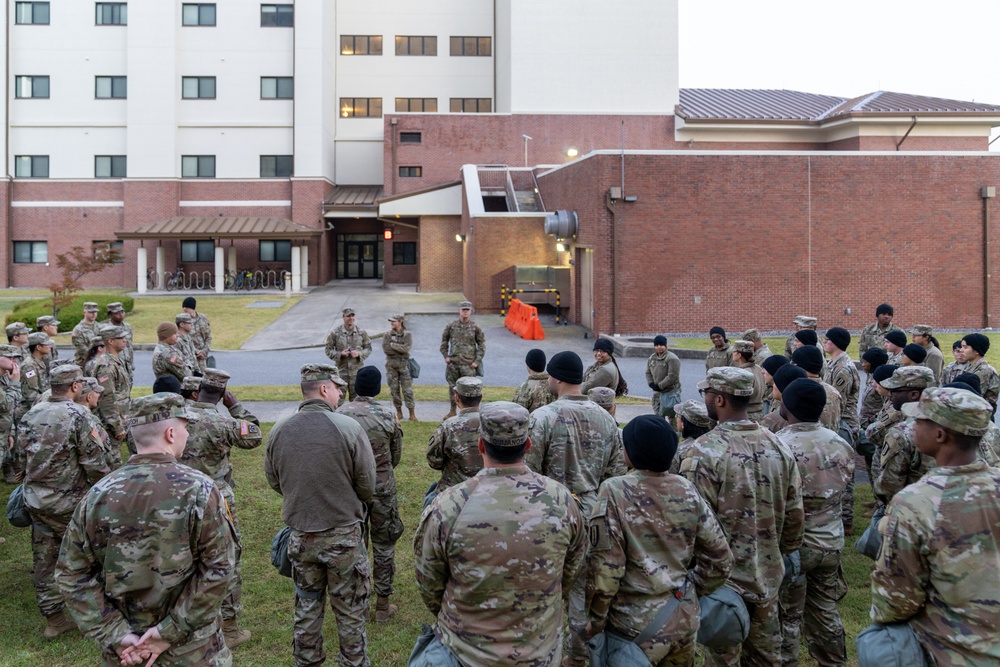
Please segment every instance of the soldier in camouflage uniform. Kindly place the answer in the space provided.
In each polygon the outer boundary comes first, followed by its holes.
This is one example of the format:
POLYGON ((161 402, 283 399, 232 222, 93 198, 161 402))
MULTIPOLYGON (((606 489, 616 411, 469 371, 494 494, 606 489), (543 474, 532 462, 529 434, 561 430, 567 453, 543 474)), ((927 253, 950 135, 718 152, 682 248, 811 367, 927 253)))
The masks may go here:
POLYGON ((376 464, 376 485, 374 493, 367 504, 369 529, 373 555, 373 586, 377 596, 376 623, 387 623, 397 610, 397 606, 388 602, 394 591, 393 582, 395 571, 395 546, 404 529, 398 510, 397 487, 393 469, 400 463, 403 433, 399 423, 389 409, 374 400, 381 390, 381 373, 373 365, 360 369, 357 374, 354 400, 341 406, 337 411, 357 421, 364 430, 371 444, 376 464))
POLYGON ((772 393, 773 401, 777 406, 777 410, 770 413, 763 419, 760 425, 776 435, 789 424, 781 411, 782 399, 784 389, 797 379, 809 378, 806 372, 799 367, 792 364, 784 364, 775 373, 772 393))
POLYGON ((415 415, 415 404, 412 385, 413 379, 410 370, 409 362, 412 345, 412 334, 405 328, 405 316, 401 313, 388 318, 391 329, 382 336, 382 348, 386 358, 386 377, 392 399, 396 412, 396 416, 399 421, 403 420, 402 406, 405 404, 409 412, 409 421, 418 421, 415 415))
POLYGON ((794 343, 796 339, 795 334, 796 332, 807 329, 816 330, 818 325, 818 319, 810 316, 798 315, 793 321, 796 328, 794 332, 787 337, 784 350, 784 356, 790 359, 796 348, 794 343))
POLYGON ((287 543, 295 592, 293 655, 297 665, 318 665, 325 660, 322 629, 327 592, 337 621, 341 665, 368 666, 366 626, 371 585, 368 555, 362 535, 366 506, 376 487, 376 465, 371 445, 362 427, 350 417, 334 413, 345 384, 336 367, 324 364, 305 364, 300 369, 303 400, 296 413, 279 421, 271 430, 265 455, 265 472, 269 485, 283 496, 282 513, 285 524, 292 529, 287 543))
POLYGON ((717 367, 728 366, 732 364, 733 349, 726 336, 725 330, 722 327, 716 326, 711 328, 710 333, 710 339, 714 346, 709 349, 706 359, 706 371, 717 367))
POLYGON ((747 418, 746 407, 753 390, 753 376, 748 370, 728 367, 712 369, 698 387, 703 393, 708 415, 720 423, 714 430, 698 439, 681 462, 680 474, 693 483, 715 513, 730 542, 735 561, 728 583, 746 601, 750 617, 749 637, 740 645, 726 649, 705 649, 705 664, 709 666, 728 665, 772 666, 780 663, 781 632, 778 609, 779 587, 784 574, 783 557, 798 549, 802 540, 804 518, 800 476, 793 455, 775 436, 747 418))
MULTIPOLYGON (((444 650, 463 665, 558 665, 561 655, 564 598, 583 567, 586 550, 586 527, 584 517, 568 489, 554 480, 531 471, 523 462, 530 416, 526 409, 507 401, 483 405, 479 447, 485 467, 474 477, 442 492, 424 512, 413 543, 418 587, 425 605, 436 617, 432 649, 444 650)), ((425 653, 411 666, 438 667, 443 661, 431 662, 425 653)), ((552 406, 538 409, 532 419, 552 406)))
POLYGON ((82 370, 76 365, 64 365, 52 370, 52 397, 44 403, 40 403, 22 416, 18 429, 18 447, 25 455, 24 499, 32 520, 33 575, 38 607, 47 620, 44 637, 51 638, 73 629, 73 624, 63 616, 63 599, 56 587, 53 575, 64 533, 76 506, 93 484, 111 471, 100 435, 90 422, 87 409, 75 403, 82 389, 82 370))
POLYGON ((28 336, 29 354, 23 361, 20 367, 21 375, 22 411, 26 412, 40 401, 40 396, 50 388, 49 373, 45 359, 55 342, 44 333, 36 332, 28 336))
MULTIPOLYGON (((914 438, 915 419, 905 419, 889 428, 886 433, 880 455, 879 469, 873 484, 876 497, 882 504, 887 504, 898 491, 921 478, 934 464, 933 458, 920 452, 916 446, 914 438)), ((926 388, 933 386, 933 373, 924 366, 897 367, 890 378, 882 381, 881 385, 890 391, 889 399, 897 411, 902 411, 902 405, 919 401, 922 393, 926 388)))
POLYGON ((176 394, 161 393, 137 399, 129 426, 139 451, 125 465, 96 484, 77 506, 67 530, 56 573, 57 584, 66 601, 66 610, 86 636, 98 642, 103 665, 142 664, 139 659, 155 658, 155 664, 170 667, 197 665, 223 667, 232 664, 232 655, 224 643, 219 623, 219 608, 233 570, 235 536, 223 498, 207 476, 177 461, 187 440, 187 426, 197 418, 176 394))
POLYGON ((446 381, 449 388, 450 410, 444 419, 455 416, 456 410, 453 397, 457 380, 461 377, 482 376, 481 366, 486 350, 484 332, 471 318, 472 303, 466 300, 459 303, 459 318, 446 326, 443 332, 440 351, 446 362, 446 381))
POLYGON ((844 546, 845 529, 841 520, 842 497, 854 474, 854 450, 844 439, 817 423, 826 397, 820 387, 806 379, 797 379, 782 391, 782 413, 789 424, 776 435, 795 457, 801 478, 805 525, 799 553, 802 574, 783 584, 778 597, 782 630, 781 665, 794 665, 798 663, 800 636, 804 630, 809 652, 820 665, 844 665, 847 660, 845 634, 836 603, 847 593, 847 585, 841 565, 841 552, 844 546))
POLYGON ((218 369, 206 369, 197 390, 192 396, 189 408, 199 419, 189 427, 189 437, 179 462, 202 472, 212 478, 227 504, 236 537, 234 569, 230 590, 222 604, 223 637, 230 650, 250 639, 251 632, 239 628, 238 617, 242 610, 242 537, 238 523, 230 454, 233 448, 249 450, 262 445, 262 435, 258 419, 242 406, 234 394, 226 390, 230 374, 218 369), (229 415, 222 414, 217 408, 221 399, 229 415))
POLYGON ((134 361, 133 330, 130 324, 125 321, 126 314, 123 306, 121 302, 113 302, 107 304, 108 324, 119 327, 123 331, 126 342, 126 346, 122 352, 122 357, 129 374, 130 383, 134 376, 134 361))
POLYGON ((882 348, 886 334, 892 331, 904 331, 892 322, 895 312, 890 304, 882 303, 876 309, 876 321, 863 329, 859 337, 859 355, 864 355, 869 349, 882 348))
POLYGON ((479 406, 482 398, 482 381, 475 377, 465 377, 457 379, 454 399, 457 403, 459 410, 457 415, 446 420, 440 424, 428 442, 426 457, 430 468, 442 471, 440 480, 429 489, 425 505, 437 494, 452 486, 476 475, 482 468, 482 459, 478 449, 479 430, 480 426, 479 406))
MULTIPOLYGON (((978 450, 978 457, 992 467, 997 467, 1000 462, 1000 428, 991 420, 986 432, 980 439, 978 450)), ((958 376, 955 381, 943 386, 951 388, 958 388, 968 390, 981 397, 978 377, 972 374, 965 373, 958 376)))
POLYGON ((23 461, 20 460, 19 451, 15 446, 16 424, 21 415, 21 395, 19 362, 22 357, 19 347, 0 345, 0 448, 2 448, 2 471, 4 483, 18 483, 23 472, 23 461))
POLYGON ((699 612, 696 597, 713 592, 726 582, 734 560, 725 536, 711 508, 689 481, 667 471, 677 448, 677 435, 663 419, 655 415, 642 415, 630 421, 622 433, 627 462, 635 471, 602 482, 589 524, 590 550, 587 574, 589 635, 606 630, 633 641, 654 619, 662 607, 680 593, 682 601, 664 625, 638 646, 652 664, 664 667, 693 665, 699 612))
POLYGON ((99 309, 97 302, 84 302, 83 307, 83 319, 73 329, 71 339, 75 349, 75 363, 82 368, 85 364, 86 356, 91 344, 94 339, 99 338, 101 325, 97 320, 99 309))
POLYGON ((92 429, 96 429, 105 449, 106 459, 111 470, 121 467, 122 463, 120 447, 115 447, 99 418, 95 413, 103 388, 94 377, 84 376, 82 380, 81 395, 75 402, 79 405, 87 408, 89 425, 92 429))
POLYGON ((997 372, 984 358, 990 347, 990 339, 982 334, 975 333, 965 335, 962 339, 961 354, 966 367, 961 371, 974 374, 979 378, 983 398, 990 402, 994 409, 995 413, 1000 392, 1000 376, 997 372))
POLYGON ((923 364, 930 368, 934 374, 935 378, 935 384, 940 383, 943 370, 945 365, 943 353, 941 352, 939 343, 933 335, 933 330, 931 326, 922 324, 912 326, 910 332, 912 343, 922 346, 927 354, 923 364))
POLYGON ((619 384, 620 372, 614 359, 614 344, 607 338, 598 338, 595 342, 593 349, 595 363, 590 365, 584 372, 581 393, 585 394, 594 387, 606 387, 616 391, 619 384))
POLYGON ((15 322, 6 326, 5 331, 10 345, 17 347, 21 350, 23 356, 28 357, 28 335, 32 330, 22 322, 15 322))
POLYGON ((738 340, 733 345, 734 349, 732 366, 745 369, 752 373, 754 379, 753 390, 747 408, 748 418, 758 423, 763 420, 763 400, 765 395, 766 383, 761 370, 753 361, 753 346, 751 342, 743 340, 738 340))
POLYGON ((544 351, 536 348, 528 351, 525 360, 528 377, 516 390, 512 401, 526 408, 530 413, 542 406, 551 403, 555 398, 548 389, 548 375, 545 371, 546 357, 544 351))
MULTIPOLYGON (((572 352, 559 352, 547 364, 550 391, 558 396, 557 400, 531 414, 530 430, 531 446, 523 460, 528 468, 565 485, 581 504, 585 517, 589 515, 596 503, 597 491, 601 481, 624 473, 626 469, 618 424, 606 411, 582 394, 583 369, 580 357, 572 352)), ((589 654, 586 644, 585 580, 581 577, 570 592, 568 616, 570 631, 565 667, 573 667, 584 664, 589 654)))
POLYGON ((192 325, 191 338, 196 354, 196 368, 202 373, 207 367, 207 360, 211 352, 212 335, 209 319, 203 313, 196 311, 196 298, 187 296, 182 303, 182 310, 192 318, 192 325))
MULTIPOLYGON (((854 449, 857 443, 860 426, 858 407, 861 386, 859 374, 855 365, 846 352, 851 342, 851 334, 843 327, 833 327, 827 331, 823 344, 824 350, 829 358, 826 362, 823 378, 824 382, 834 387, 841 396, 842 406, 840 423, 836 433, 854 449)), ((853 531, 854 507, 854 482, 851 478, 843 495, 843 523, 845 532, 850 535, 853 531)))
POLYGON ((953 382, 956 376, 966 371, 967 365, 962 356, 962 340, 956 340, 952 346, 952 352, 954 360, 946 365, 942 371, 939 381, 941 385, 953 382))
POLYGON ((893 330, 887 333, 884 338, 884 346, 889 356, 888 363, 894 365, 902 365, 903 349, 907 343, 906 333, 900 329, 898 330, 893 330))
POLYGON ((647 359, 646 374, 647 385, 654 391, 651 401, 653 412, 671 422, 675 416, 675 411, 673 407, 662 407, 661 402, 661 394, 668 395, 669 399, 676 405, 681 400, 680 361, 677 355, 667 349, 667 338, 662 335, 657 335, 654 339, 654 353, 647 359))
POLYGON ((823 426, 836 432, 840 428, 843 400, 840 393, 832 385, 823 381, 820 375, 825 369, 822 351, 811 345, 802 345, 792 356, 792 363, 800 367, 807 373, 808 377, 820 384, 826 392, 827 400, 820 421, 823 426))
POLYGON ((747 330, 741 335, 741 339, 752 343, 754 350, 753 362, 760 367, 766 359, 773 355, 766 342, 764 342, 758 330, 753 328, 747 330))
MULTIPOLYGON (((62 323, 52 316, 41 316, 36 319, 36 330, 45 334, 54 341, 55 337, 58 333, 58 325, 62 323)), ((58 358, 58 350, 54 342, 49 352, 45 359, 46 367, 49 370, 52 361, 58 358)))
POLYGON ((353 308, 347 307, 342 310, 343 322, 329 332, 325 347, 325 354, 336 363, 341 377, 347 384, 347 393, 349 400, 353 400, 356 374, 372 351, 370 339, 366 331, 355 325, 356 314, 353 308))
POLYGON ((592 401, 603 408, 613 417, 615 417, 617 405, 616 404, 616 397, 614 391, 606 387, 597 387, 590 389, 587 393, 587 397, 592 401))
POLYGON ((872 376, 875 386, 875 390, 884 402, 881 410, 866 430, 866 434, 872 449, 872 460, 869 472, 870 483, 874 490, 874 481, 878 476, 880 468, 881 455, 884 445, 885 435, 892 426, 902 421, 904 417, 893 405, 889 399, 890 393, 881 383, 892 376, 898 366, 888 364, 884 364, 873 371, 872 376))
POLYGON ((178 339, 175 347, 182 353, 186 369, 185 376, 193 376, 197 373, 201 373, 198 363, 196 350, 191 337, 191 333, 193 328, 193 319, 186 313, 180 313, 175 316, 175 324, 178 329, 178 339))
POLYGON ((874 380, 873 373, 880 367, 887 363, 888 356, 883 348, 870 348, 862 357, 860 363, 865 375, 864 385, 862 389, 860 401, 859 430, 857 452, 864 456, 869 477, 871 480, 871 469, 874 447, 868 436, 867 429, 874 422, 881 411, 886 399, 876 390, 877 384, 874 380))
POLYGON ((175 324, 167 322, 161 322, 157 328, 158 342, 154 349, 152 359, 152 369, 155 378, 164 375, 172 375, 180 381, 185 377, 193 374, 185 360, 183 354, 176 346, 178 338, 178 330, 175 324))
POLYGON ((780 405, 780 399, 776 399, 773 390, 774 385, 773 380, 774 375, 779 368, 790 363, 789 359, 783 355, 776 355, 772 354, 760 364, 762 374, 764 378, 767 389, 763 403, 765 418, 769 415, 777 412, 780 405))
MULTIPOLYGON (((131 381, 123 356, 127 343, 124 330, 113 325, 103 327, 101 337, 105 344, 105 351, 94 363, 94 376, 103 389, 95 411, 111 438, 111 447, 119 451, 122 443, 127 441, 127 419, 129 415, 131 390, 131 381)), ((129 442, 131 454, 131 448, 134 443, 129 442)))
POLYGON ((903 409, 908 418, 916 419, 915 436, 920 453, 935 457, 937 466, 927 476, 896 494, 878 528, 884 540, 872 576, 872 620, 879 624, 906 622, 914 631, 932 665, 995 665, 1000 663, 1000 644, 997 640, 997 609, 1000 605, 1000 580, 995 567, 1000 558, 1000 471, 976 460, 977 442, 991 420, 992 406, 983 399, 959 388, 926 389, 919 403, 908 403, 903 409))
POLYGON ((699 437, 711 431, 717 424, 709 418, 703 399, 691 399, 682 402, 675 406, 676 419, 675 424, 675 429, 682 439, 678 445, 677 450, 671 461, 669 471, 675 474, 679 473, 681 460, 699 437))

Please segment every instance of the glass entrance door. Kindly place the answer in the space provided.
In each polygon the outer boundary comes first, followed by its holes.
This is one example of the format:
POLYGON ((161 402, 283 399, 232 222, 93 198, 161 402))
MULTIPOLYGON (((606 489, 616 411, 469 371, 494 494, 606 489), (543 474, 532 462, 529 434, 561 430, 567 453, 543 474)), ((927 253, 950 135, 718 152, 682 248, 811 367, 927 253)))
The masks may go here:
POLYGON ((382 242, 376 234, 343 234, 337 236, 337 279, 382 279, 383 273, 382 242))

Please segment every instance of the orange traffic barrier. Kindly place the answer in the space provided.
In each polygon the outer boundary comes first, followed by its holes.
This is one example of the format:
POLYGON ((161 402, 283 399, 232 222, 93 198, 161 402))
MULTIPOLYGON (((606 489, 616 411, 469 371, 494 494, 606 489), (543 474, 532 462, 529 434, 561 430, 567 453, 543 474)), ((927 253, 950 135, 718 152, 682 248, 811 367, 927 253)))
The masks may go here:
POLYGON ((512 299, 507 314, 506 313, 504 324, 507 329, 515 333, 515 323, 520 319, 520 311, 522 304, 520 300, 516 299, 512 299))
POLYGON ((528 325, 524 333, 521 337, 526 340, 543 340, 545 336, 539 319, 537 313, 537 308, 532 307, 532 312, 528 321, 528 325))

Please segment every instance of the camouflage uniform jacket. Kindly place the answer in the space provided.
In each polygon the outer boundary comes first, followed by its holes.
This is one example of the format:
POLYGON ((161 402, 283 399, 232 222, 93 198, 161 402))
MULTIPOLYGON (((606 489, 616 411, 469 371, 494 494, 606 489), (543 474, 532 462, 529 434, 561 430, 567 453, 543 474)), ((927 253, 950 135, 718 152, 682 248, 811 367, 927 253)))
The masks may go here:
POLYGON ((767 343, 762 343, 762 347, 754 351, 753 362, 759 366, 761 366, 764 361, 771 356, 773 356, 773 352, 768 347, 767 343))
POLYGON ((861 401, 860 416, 859 428, 867 432, 867 428, 876 420, 886 401, 886 399, 877 392, 874 380, 870 374, 866 374, 865 385, 861 401))
POLYGON ((866 431, 870 442, 875 447, 876 459, 879 451, 882 448, 886 434, 892 426, 906 419, 901 411, 895 409, 891 401, 886 398, 880 411, 866 431))
POLYGON ((668 350, 662 356, 655 353, 648 358, 646 369, 646 384, 655 383, 658 387, 657 392, 670 392, 681 389, 680 378, 681 363, 676 354, 668 350))
POLYGON ((134 372, 134 355, 133 332, 133 327, 127 322, 123 321, 118 325, 125 333, 126 346, 120 354, 127 370, 131 379, 134 372))
POLYGON ((196 354, 196 349, 190 336, 182 333, 179 334, 177 343, 174 347, 179 350, 182 355, 185 368, 186 376, 193 376, 196 371, 200 371, 196 354))
POLYGON ((788 425, 777 434, 778 439, 794 454, 801 478, 805 525, 802 542, 803 547, 827 551, 840 551, 844 545, 844 531, 841 515, 842 496, 848 485, 853 479, 855 467, 855 453, 848 443, 835 432, 816 423, 801 422, 788 425))
POLYGON ((947 364, 942 371, 939 383, 942 386, 952 382, 959 375, 967 371, 967 364, 955 361, 947 364))
POLYGON ((763 400, 765 396, 765 389, 766 385, 761 368, 752 362, 738 362, 732 365, 747 370, 753 374, 753 393, 749 398, 749 402, 747 408, 748 413, 762 415, 763 405, 763 400))
POLYGON ((983 357, 977 360, 968 364, 963 372, 973 373, 979 378, 982 392, 982 397, 989 401, 995 412, 1000 394, 1000 377, 997 372, 983 357))
POLYGON ((941 378, 945 364, 943 354, 939 348, 930 342, 927 345, 923 346, 928 353, 922 365, 931 369, 934 375, 935 383, 941 385, 941 378))
POLYGON ((71 336, 71 341, 75 348, 75 363, 82 367, 88 351, 94 339, 100 337, 100 331, 103 325, 96 320, 89 324, 84 320, 82 320, 73 328, 71 336))
POLYGON ((548 374, 544 372, 540 373, 533 373, 519 386, 514 395, 512 401, 526 408, 529 412, 533 412, 537 409, 554 401, 556 397, 548 390, 548 374))
POLYGON ((346 369, 354 371, 362 367, 372 351, 371 341, 366 331, 356 326, 348 332, 342 323, 329 332, 325 347, 325 354, 342 370, 346 369), (359 352, 359 356, 355 358, 351 356, 340 356, 341 351, 354 350, 359 352))
MULTIPOLYGON (((590 547, 585 598, 590 601, 588 616, 595 627, 602 627, 606 619, 612 629, 625 631, 631 639, 650 623, 660 609, 684 583, 690 569, 697 595, 712 593, 726 582, 733 565, 733 557, 725 536, 712 510, 691 483, 676 474, 645 471, 636 471, 602 482, 590 521, 590 547)), ((678 611, 692 617, 698 616, 698 606, 689 598, 678 611)))
POLYGON ((882 348, 885 335, 892 331, 898 330, 902 332, 902 329, 891 322, 886 328, 881 328, 876 321, 864 328, 860 334, 858 341, 859 347, 859 356, 864 354, 868 349, 875 348, 882 348))
POLYGON ((187 363, 182 354, 176 347, 167 345, 161 341, 156 344, 152 358, 152 369, 155 378, 164 375, 173 375, 183 382, 183 378, 189 375, 187 363))
POLYGON ((231 408, 229 416, 221 414, 216 404, 204 402, 194 402, 189 405, 199 416, 199 421, 188 423, 189 437, 179 462, 207 474, 224 492, 232 477, 232 465, 230 459, 230 453, 233 447, 249 450, 260 446, 263 442, 258 420, 238 403, 231 408))
POLYGON ((990 467, 997 467, 1000 462, 1000 429, 992 420, 989 424, 987 433, 980 439, 979 446, 979 458, 986 462, 990 467))
POLYGON ((30 510, 49 516, 69 518, 77 504, 92 485, 111 471, 107 460, 105 444, 91 422, 87 408, 62 397, 53 397, 29 410, 22 418, 18 428, 18 446, 26 457, 24 491, 25 503, 30 510))
POLYGON ((724 348, 718 348, 714 346, 708 350, 706 360, 706 371, 716 367, 733 366, 733 348, 731 344, 727 342, 724 348))
POLYGON ((610 359, 606 362, 602 363, 595 363, 589 366, 584 372, 583 381, 581 388, 581 393, 586 395, 589 390, 596 387, 606 387, 616 391, 619 383, 619 371, 615 362, 610 359))
POLYGON ((21 388, 20 383, 11 381, 9 377, 3 376, 0 380, 0 447, 6 449, 8 442, 8 437, 14 433, 14 427, 21 415, 21 388))
POLYGON ((827 361, 823 380, 834 387, 838 392, 842 399, 841 417, 847 424, 856 437, 860 428, 860 422, 858 414, 858 406, 860 390, 860 376, 855 365, 845 351, 834 358, 827 361))
POLYGON ((760 423, 762 427, 775 434, 779 433, 783 429, 788 425, 787 420, 780 415, 780 402, 778 402, 776 408, 763 417, 760 423))
POLYGON ((473 363, 482 364, 486 349, 484 333, 474 321, 470 320, 464 324, 459 320, 455 320, 446 326, 443 331, 440 352, 444 358, 451 358, 453 362, 467 367, 473 363))
POLYGON ((49 375, 43 360, 36 359, 32 356, 28 356, 23 361, 20 367, 21 377, 22 408, 24 413, 40 401, 41 394, 50 389, 49 375))
MULTIPOLYGON (((696 441, 696 438, 685 438, 679 442, 677 449, 674 456, 671 461, 669 472, 675 474, 679 474, 680 470, 681 461, 696 441)), ((680 434, 677 435, 681 438, 680 434)))
POLYGON ((393 469, 400 463, 403 432, 393 412, 373 398, 359 396, 341 406, 337 411, 357 421, 365 431, 371 444, 376 464, 376 494, 395 491, 395 480, 393 469))
POLYGON ((928 471, 936 466, 934 458, 920 452, 915 445, 915 419, 904 417, 903 421, 891 427, 886 434, 880 456, 879 470, 873 484, 875 495, 886 504, 903 488, 921 479, 928 471))
POLYGON ((130 407, 131 382, 127 367, 122 357, 106 352, 97 358, 94 368, 94 376, 104 390, 99 397, 96 412, 109 433, 118 440, 123 440, 126 433, 126 421, 130 407))
POLYGON ((826 393, 826 403, 820 418, 820 423, 825 427, 836 432, 840 426, 840 421, 843 415, 842 412, 843 400, 840 393, 831 385, 823 381, 818 378, 811 378, 822 386, 826 393))
POLYGON ((524 463, 531 469, 565 485, 584 502, 584 509, 589 512, 599 486, 605 479, 626 473, 620 429, 612 416, 606 411, 583 395, 566 395, 532 413, 529 425, 529 432, 532 445, 525 455, 524 463))
MULTIPOLYGON (((212 341, 211 326, 207 317, 202 313, 196 311, 192 319, 192 330, 190 334, 190 338, 196 353, 203 353, 205 359, 210 354, 212 341)), ((197 361, 195 361, 195 366, 198 366, 197 361)))
MULTIPOLYGON (((784 354, 790 360, 795 348, 796 350, 795 343, 796 340, 794 332, 787 337, 785 345, 784 354)), ((820 342, 815 345, 819 349, 823 352, 825 358, 825 352, 820 342)))
POLYGON ((476 475, 483 468, 483 461, 478 449, 480 426, 479 407, 461 408, 457 415, 442 422, 432 435, 428 443, 426 457, 430 468, 443 471, 437 488, 439 492, 449 487, 460 483, 476 475))
POLYGON ((877 623, 908 622, 917 635, 923 648, 938 666, 1000 664, 1000 643, 997 639, 997 610, 1000 605, 1000 579, 996 570, 1000 557, 1000 471, 978 461, 969 465, 936 468, 922 479, 896 495, 879 525, 883 543, 872 577, 872 619, 877 623))
POLYGON ((404 329, 399 332, 391 330, 384 334, 382 340, 382 349, 387 359, 399 359, 406 360, 410 358, 410 353, 412 346, 412 335, 410 331, 404 329))
POLYGON ((425 510, 415 536, 414 545, 417 582, 424 604, 437 617, 436 630, 440 640, 463 665, 559 665, 561 657, 564 599, 584 565, 587 545, 585 520, 574 498, 562 484, 520 466, 484 469, 473 478, 443 492, 425 510))
POLYGON ((887 362, 888 365, 902 366, 902 351, 893 354, 889 354, 887 362))
MULTIPOLYGON (((186 642, 202 640, 218 631, 221 603, 227 592, 235 564, 234 533, 221 496, 207 476, 175 461, 168 453, 135 455, 121 468, 96 484, 77 507, 64 538, 64 547, 56 567, 56 580, 66 600, 66 610, 88 638, 94 638, 107 655, 130 632, 139 634, 155 625, 163 638, 178 648, 186 642)), ((170 658, 170 648, 163 657, 170 658)))
POLYGON ((96 430, 100 440, 103 445, 107 462, 109 467, 112 471, 122 466, 121 450, 118 442, 112 441, 98 416, 85 406, 81 405, 86 410, 85 414, 87 421, 87 426, 91 431, 96 430))
POLYGON ((784 572, 783 556, 799 548, 802 541, 804 519, 800 477, 794 456, 773 434, 751 421, 721 422, 713 431, 698 438, 681 462, 680 473, 693 483, 715 513, 728 539, 735 561, 729 584, 746 599, 753 602, 766 602, 777 596, 784 572))

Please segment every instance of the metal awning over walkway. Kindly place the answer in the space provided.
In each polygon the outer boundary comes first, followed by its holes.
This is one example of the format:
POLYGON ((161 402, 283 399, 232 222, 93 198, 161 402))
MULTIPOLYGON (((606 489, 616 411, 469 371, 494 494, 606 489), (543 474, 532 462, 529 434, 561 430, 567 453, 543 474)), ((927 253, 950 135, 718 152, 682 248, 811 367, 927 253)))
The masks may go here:
POLYGON ((173 217, 168 219, 140 226, 134 230, 116 232, 117 238, 124 240, 187 239, 193 240, 202 239, 307 239, 321 236, 324 230, 311 228, 291 220, 271 217, 173 217))

